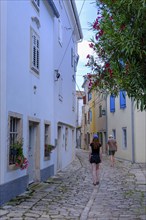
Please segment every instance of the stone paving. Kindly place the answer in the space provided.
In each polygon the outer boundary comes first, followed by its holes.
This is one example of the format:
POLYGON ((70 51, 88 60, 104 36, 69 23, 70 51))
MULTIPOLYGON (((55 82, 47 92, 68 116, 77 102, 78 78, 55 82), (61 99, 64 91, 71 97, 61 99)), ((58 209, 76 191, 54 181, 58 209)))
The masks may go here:
POLYGON ((7 220, 11 219, 16 220, 32 220, 36 219, 43 220, 113 220, 146 220, 146 169, 145 164, 132 164, 128 162, 116 160, 116 164, 115 167, 110 167, 109 158, 108 156, 104 155, 100 170, 100 184, 97 186, 93 186, 92 182, 91 167, 88 161, 88 153, 89 152, 77 149, 76 152, 76 159, 65 169, 54 177, 50 178, 45 182, 31 185, 27 192, 2 206, 0 210, 0 220, 7 220))

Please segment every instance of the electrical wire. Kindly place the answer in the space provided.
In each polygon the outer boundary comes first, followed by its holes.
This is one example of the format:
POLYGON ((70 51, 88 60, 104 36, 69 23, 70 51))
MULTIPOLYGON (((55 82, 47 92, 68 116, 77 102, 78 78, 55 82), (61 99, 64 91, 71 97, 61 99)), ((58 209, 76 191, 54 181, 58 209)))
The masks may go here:
MULTIPOLYGON (((75 24, 71 34, 71 36, 65 50, 59 65, 58 67, 58 71, 59 70, 62 63, 66 54, 68 48, 70 44, 71 39, 73 35, 76 25, 77 24, 75 24)), ((82 99, 84 97, 83 93, 84 92, 80 90, 79 86, 76 81, 74 76, 73 75, 73 80, 74 80, 79 92, 80 92, 82 99)), ((86 0, 84 0, 81 7, 79 14, 78 14, 80 18, 80 16, 82 11, 86 0)), ((81 28, 84 29, 89 29, 87 28, 81 28)), ((83 76, 81 75, 76 75, 79 76, 83 76)), ((95 102, 95 101, 96 100, 92 101, 95 102)), ((93 107, 92 105, 91 107, 93 107)))

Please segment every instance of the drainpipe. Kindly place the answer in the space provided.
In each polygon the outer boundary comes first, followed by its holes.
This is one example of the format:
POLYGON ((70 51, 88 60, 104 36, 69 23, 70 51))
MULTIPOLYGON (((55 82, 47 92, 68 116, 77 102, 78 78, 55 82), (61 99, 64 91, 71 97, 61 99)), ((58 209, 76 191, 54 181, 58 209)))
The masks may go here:
POLYGON ((132 163, 135 163, 135 146, 134 131, 134 100, 135 99, 131 98, 131 124, 132 138, 132 163))
POLYGON ((107 110, 108 112, 107 107, 107 101, 108 95, 106 93, 106 143, 108 140, 108 113, 107 110))
POLYGON ((105 147, 106 147, 108 139, 108 114, 107 110, 108 110, 107 106, 107 102, 108 94, 106 94, 106 138, 105 142, 106 140, 105 147))

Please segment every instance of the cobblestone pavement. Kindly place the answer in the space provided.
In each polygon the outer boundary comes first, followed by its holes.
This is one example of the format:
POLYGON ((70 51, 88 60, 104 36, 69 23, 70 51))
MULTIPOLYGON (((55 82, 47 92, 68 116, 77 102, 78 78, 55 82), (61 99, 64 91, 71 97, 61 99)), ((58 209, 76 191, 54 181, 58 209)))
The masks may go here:
POLYGON ((88 152, 81 150, 76 150, 76 158, 71 165, 55 176, 40 184, 35 184, 29 188, 27 192, 1 207, 0 212, 0 220, 6 220, 10 219, 17 220, 32 220, 36 219, 43 220, 85 220, 146 220, 146 170, 144 164, 130 164, 132 163, 116 160, 116 167, 110 167, 109 159, 108 156, 104 155, 100 170, 100 183, 97 187, 92 185, 91 168, 88 159, 88 152))

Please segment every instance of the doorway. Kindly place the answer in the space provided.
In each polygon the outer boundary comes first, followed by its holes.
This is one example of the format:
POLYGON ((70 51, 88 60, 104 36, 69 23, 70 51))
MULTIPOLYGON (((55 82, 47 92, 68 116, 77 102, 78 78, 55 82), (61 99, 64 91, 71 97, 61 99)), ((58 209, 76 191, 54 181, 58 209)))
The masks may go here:
POLYGON ((39 123, 31 121, 29 121, 29 138, 28 155, 28 159, 29 163, 28 170, 29 180, 29 184, 40 180, 40 152, 39 135, 39 123))
POLYGON ((61 126, 58 126, 58 131, 57 146, 57 171, 61 170, 62 168, 62 157, 61 153, 62 153, 61 149, 62 145, 61 138, 61 132, 62 134, 61 130, 61 126))

